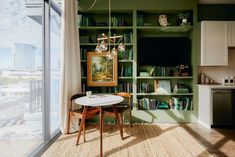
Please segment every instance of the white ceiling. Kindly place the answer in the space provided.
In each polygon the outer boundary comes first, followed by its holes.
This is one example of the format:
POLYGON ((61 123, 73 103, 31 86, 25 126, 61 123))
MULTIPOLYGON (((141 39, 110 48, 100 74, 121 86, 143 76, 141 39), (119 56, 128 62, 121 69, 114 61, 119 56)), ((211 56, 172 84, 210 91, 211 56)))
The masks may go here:
POLYGON ((197 1, 201 4, 235 4, 235 0, 199 0, 197 1))

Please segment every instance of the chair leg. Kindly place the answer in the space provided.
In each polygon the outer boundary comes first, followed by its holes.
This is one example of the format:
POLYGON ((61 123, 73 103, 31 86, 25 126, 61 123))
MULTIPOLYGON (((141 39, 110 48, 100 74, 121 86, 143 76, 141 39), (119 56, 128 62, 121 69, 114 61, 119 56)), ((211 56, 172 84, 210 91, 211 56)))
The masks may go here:
POLYGON ((129 116, 130 123, 131 128, 132 126, 132 114, 130 109, 130 115, 129 113, 130 118, 129 116))
MULTIPOLYGON (((84 143, 87 140, 85 139, 85 130, 87 130, 85 129, 85 122, 83 123, 83 136, 84 136, 84 143)), ((86 121, 86 120, 85 120, 86 121)))
POLYGON ((70 132, 70 113, 69 111, 68 119, 67 132, 68 135, 70 132))
POLYGON ((85 123, 86 116, 87 108, 89 108, 85 106, 83 110, 83 113, 80 127, 77 137, 76 145, 78 145, 80 137, 82 131, 83 125, 83 123, 85 123))
POLYGON ((79 127, 81 123, 81 119, 78 119, 78 125, 79 127))
POLYGON ((120 113, 119 117, 121 125, 123 126, 124 119, 123 114, 124 113, 120 113))
POLYGON ((100 113, 99 112, 100 120, 99 118, 100 124, 99 123, 100 127, 100 157, 104 156, 103 155, 103 139, 102 135, 103 131, 104 115, 103 110, 102 112, 102 107, 99 107, 100 113))

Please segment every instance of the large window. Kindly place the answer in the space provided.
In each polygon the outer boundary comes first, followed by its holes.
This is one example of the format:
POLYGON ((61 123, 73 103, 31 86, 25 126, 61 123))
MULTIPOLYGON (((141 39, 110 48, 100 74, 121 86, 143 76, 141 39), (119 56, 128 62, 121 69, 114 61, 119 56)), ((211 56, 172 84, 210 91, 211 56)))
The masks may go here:
POLYGON ((0 85, 0 156, 14 156, 19 157, 28 155, 31 151, 36 149, 40 145, 44 144, 52 138, 52 134, 59 130, 58 104, 59 100, 60 68, 60 15, 49 6, 48 5, 50 4, 43 0, 0 0, 0 85), (49 45, 44 43, 45 41, 44 31, 48 33, 50 40, 49 45), (49 53, 50 59, 49 63, 45 63, 46 53, 49 53), (50 85, 50 91, 45 90, 45 81, 50 85), (50 18, 42 18, 48 14, 50 13, 50 18), (51 97, 44 97, 48 92, 51 97), (45 23, 48 23, 49 27, 45 27, 45 23), (48 69, 49 73, 45 73, 46 69, 48 69), (49 109, 51 112, 44 112, 49 109), (48 9, 43 9, 46 5, 48 9), (48 47, 44 49, 44 45, 48 47), (51 30, 45 31, 47 29, 51 30))

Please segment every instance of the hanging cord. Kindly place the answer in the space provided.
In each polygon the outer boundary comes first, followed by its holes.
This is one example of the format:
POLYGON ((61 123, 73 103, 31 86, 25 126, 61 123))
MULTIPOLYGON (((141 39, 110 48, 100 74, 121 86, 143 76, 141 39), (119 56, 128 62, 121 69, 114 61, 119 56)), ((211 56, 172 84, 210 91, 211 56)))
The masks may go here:
POLYGON ((98 0, 94 0, 94 1, 91 6, 87 9, 83 10, 81 7, 80 9, 79 2, 78 0, 78 7, 79 11, 84 12, 84 13, 90 11, 94 6, 98 0))
MULTIPOLYGON (((109 0, 109 35, 107 36, 111 37, 111 1, 109 0)), ((109 40, 109 53, 110 51, 110 38, 109 40)))

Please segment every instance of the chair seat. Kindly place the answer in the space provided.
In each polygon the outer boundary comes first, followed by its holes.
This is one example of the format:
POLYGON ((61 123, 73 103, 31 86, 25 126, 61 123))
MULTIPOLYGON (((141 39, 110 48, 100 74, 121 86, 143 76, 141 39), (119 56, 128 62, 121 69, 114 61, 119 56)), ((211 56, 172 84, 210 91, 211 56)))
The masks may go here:
MULTIPOLYGON (((88 107, 87 112, 86 119, 90 118, 92 116, 99 113, 99 109, 98 108, 88 107)), ((73 116, 80 118, 82 117, 83 109, 82 108, 80 109, 70 111, 70 115, 73 116)))
MULTIPOLYGON (((131 127, 132 127, 132 113, 131 115, 132 107, 132 95, 130 93, 120 92, 122 93, 117 93, 115 94, 124 98, 124 100, 120 103, 115 105, 116 107, 118 116, 121 124, 123 124, 124 120, 124 113, 125 111, 129 111, 129 119, 131 127)), ((103 110, 104 114, 111 117, 115 117, 115 111, 114 113, 113 108, 114 107, 111 106, 103 108, 103 110)))

